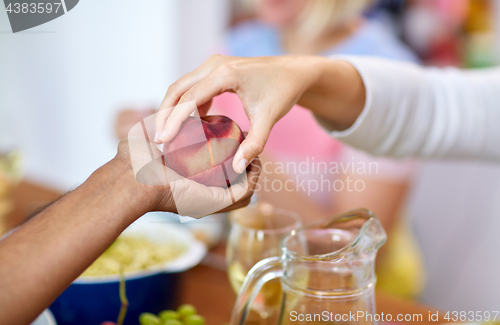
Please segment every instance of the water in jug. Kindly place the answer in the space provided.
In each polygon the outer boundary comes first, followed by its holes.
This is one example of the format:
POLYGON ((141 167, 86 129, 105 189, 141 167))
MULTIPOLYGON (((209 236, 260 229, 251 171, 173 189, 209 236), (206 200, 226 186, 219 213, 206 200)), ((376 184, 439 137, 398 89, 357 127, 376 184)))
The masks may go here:
POLYGON ((386 233, 374 214, 364 209, 357 209, 295 230, 281 241, 282 256, 264 259, 255 265, 249 272, 238 295, 231 318, 231 325, 243 324, 250 310, 251 303, 265 283, 280 277, 282 290, 280 304, 277 308, 276 324, 376 324, 374 289, 376 281, 374 263, 377 252, 386 240, 386 233))

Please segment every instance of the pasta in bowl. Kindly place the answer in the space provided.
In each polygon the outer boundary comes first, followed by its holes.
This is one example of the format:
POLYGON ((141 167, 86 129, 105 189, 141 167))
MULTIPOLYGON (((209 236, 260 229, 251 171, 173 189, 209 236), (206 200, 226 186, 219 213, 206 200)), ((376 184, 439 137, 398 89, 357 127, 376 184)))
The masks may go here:
POLYGON ((154 269, 178 257, 185 249, 185 244, 174 241, 166 243, 156 243, 144 236, 121 235, 81 276, 83 277, 96 276, 116 275, 120 273, 121 269, 127 274, 147 269, 154 269))
POLYGON ((121 305, 119 295, 120 270, 123 266, 126 283, 126 292, 130 303, 125 322, 136 320, 141 312, 158 312, 164 309, 172 308, 176 305, 179 280, 179 274, 198 264, 206 254, 206 246, 195 238, 187 227, 175 223, 154 221, 147 219, 140 219, 124 231, 116 241, 52 304, 50 308, 56 318, 58 325, 78 324, 98 324, 105 320, 115 319, 121 305))

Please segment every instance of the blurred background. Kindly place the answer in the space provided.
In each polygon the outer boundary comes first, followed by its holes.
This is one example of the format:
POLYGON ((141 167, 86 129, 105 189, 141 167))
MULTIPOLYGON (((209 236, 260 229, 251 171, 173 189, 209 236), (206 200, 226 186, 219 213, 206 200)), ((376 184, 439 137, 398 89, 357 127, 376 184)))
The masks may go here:
MULTIPOLYGON (((58 19, 26 31, 12 35, 6 12, 0 11, 0 198, 0 215, 9 213, 9 191, 21 178, 21 174, 30 181, 62 191, 68 191, 79 185, 97 168, 113 157, 120 137, 120 122, 134 117, 119 115, 126 109, 140 116, 158 107, 169 85, 182 75, 198 66, 213 53, 253 56, 266 52, 273 34, 260 25, 251 25, 257 19, 277 30, 280 21, 271 8, 291 1, 267 0, 270 18, 256 9, 258 0, 152 0, 139 2, 127 0, 80 1, 74 10, 58 19)), ((500 166, 470 162, 411 162, 411 172, 405 172, 403 187, 392 188, 394 193, 405 192, 399 198, 404 203, 393 210, 403 210, 414 242, 400 245, 418 246, 419 253, 411 253, 417 261, 398 267, 406 273, 416 272, 405 294, 416 297, 429 305, 448 310, 482 310, 488 306, 498 306, 500 288, 498 251, 500 246, 495 230, 500 228, 500 166)), ((463 68, 483 68, 496 65, 500 59, 500 2, 492 0, 381 0, 350 9, 363 11, 363 20, 371 22, 363 33, 376 35, 369 39, 381 43, 380 53, 363 53, 363 37, 349 54, 371 54, 436 66, 453 66, 463 68)), ((309 53, 338 54, 320 46, 309 53)), ((215 108, 224 113, 224 105, 232 105, 221 101, 215 108)), ((293 39, 285 46, 288 53, 293 53, 293 39)), ((270 51, 268 55, 282 54, 286 51, 270 51)), ((393 278, 381 277, 381 281, 391 282, 393 278)), ((361 200, 354 199, 354 205, 363 205, 361 200)))

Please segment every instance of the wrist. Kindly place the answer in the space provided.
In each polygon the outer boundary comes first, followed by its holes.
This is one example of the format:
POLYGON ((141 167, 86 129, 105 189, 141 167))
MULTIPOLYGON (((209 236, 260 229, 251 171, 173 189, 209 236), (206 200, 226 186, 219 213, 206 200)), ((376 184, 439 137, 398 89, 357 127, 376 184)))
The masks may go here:
POLYGON ((356 120, 359 115, 362 111, 365 104, 366 90, 362 79, 355 67, 346 61, 338 60, 322 57, 315 57, 308 68, 313 76, 313 78, 307 89, 299 100, 299 104, 311 110, 313 113, 326 119, 334 126, 336 130, 344 130, 350 127, 356 120))
POLYGON ((121 218, 128 225, 144 214, 150 211, 154 211, 161 201, 162 193, 162 189, 157 186, 145 185, 140 183, 136 180, 131 166, 122 160, 116 157, 94 172, 84 184, 89 191, 101 196, 107 200, 107 205, 112 206, 116 212, 117 217, 121 218))

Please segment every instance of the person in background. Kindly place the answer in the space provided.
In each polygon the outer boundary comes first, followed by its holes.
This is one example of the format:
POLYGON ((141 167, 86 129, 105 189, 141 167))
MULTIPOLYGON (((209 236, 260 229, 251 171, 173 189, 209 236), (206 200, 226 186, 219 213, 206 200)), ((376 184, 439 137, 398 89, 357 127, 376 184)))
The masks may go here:
MULTIPOLYGON (((401 214, 406 195, 411 185, 415 163, 410 160, 401 162, 380 158, 374 158, 342 144, 328 135, 317 123, 310 111, 295 105, 287 115, 275 125, 262 154, 263 167, 258 192, 258 200, 297 212, 305 223, 325 218, 337 213, 359 207, 369 208, 378 216, 386 230, 391 233, 388 244, 379 257, 379 285, 392 292, 407 296, 416 295, 422 286, 422 267, 418 249, 404 219, 397 217, 401 214), (331 172, 332 163, 340 166, 337 171, 331 172)), ((220 53, 232 56, 246 57, 275 56, 289 54, 318 55, 353 54, 370 55, 405 61, 418 62, 416 55, 396 38, 381 22, 364 18, 362 13, 373 5, 371 0, 254 0, 246 2, 257 18, 241 22, 229 30, 220 53)), ((244 130, 248 130, 250 126, 237 94, 225 93, 214 98, 211 113, 225 115, 236 121, 244 130)))

